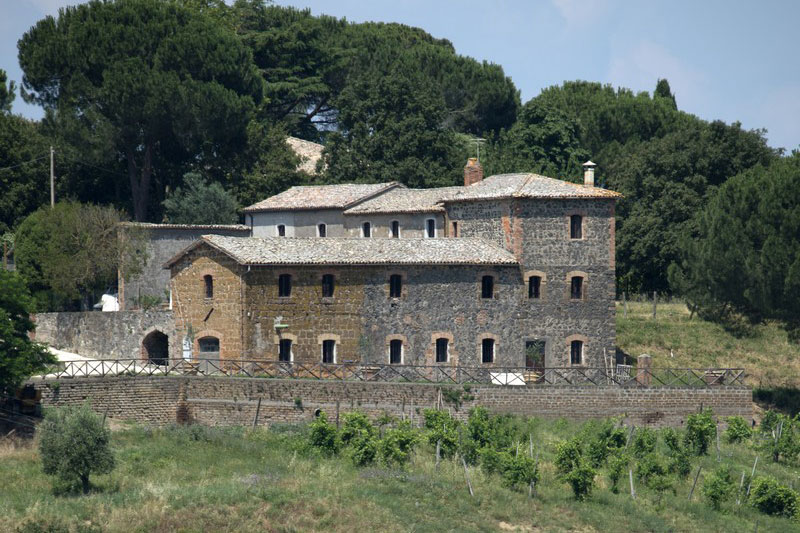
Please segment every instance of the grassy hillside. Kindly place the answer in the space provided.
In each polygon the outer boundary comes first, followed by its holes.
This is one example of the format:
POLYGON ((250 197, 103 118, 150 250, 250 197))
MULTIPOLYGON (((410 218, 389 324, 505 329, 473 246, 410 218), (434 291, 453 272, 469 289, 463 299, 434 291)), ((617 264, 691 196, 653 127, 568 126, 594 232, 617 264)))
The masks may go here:
MULTIPOLYGON (((431 446, 420 445, 405 470, 391 470, 381 466, 358 468, 345 456, 326 458, 307 445, 307 427, 277 427, 272 430, 208 429, 197 427, 150 430, 132 426, 114 433, 112 444, 119 464, 113 473, 95 478, 95 491, 87 496, 53 495, 49 479, 43 475, 35 447, 0 449, 0 479, 4 480, 0 502, 0 531, 414 531, 582 531, 697 531, 752 532, 757 523, 758 531, 800 531, 800 525, 788 519, 767 516, 747 505, 735 506, 735 498, 725 503, 721 512, 714 511, 702 500, 703 473, 691 503, 687 498, 693 476, 681 481, 661 496, 637 482, 637 500, 630 499, 626 477, 620 494, 612 494, 605 469, 597 478, 598 485, 586 501, 576 503, 567 484, 557 479, 552 461, 557 441, 597 430, 597 425, 531 419, 518 421, 525 432, 530 431, 541 454, 541 478, 535 498, 503 487, 498 476, 471 467, 469 473, 476 495, 469 497, 460 461, 444 460, 437 471, 431 446)), ((756 453, 749 445, 729 445, 722 441, 722 463, 731 465, 736 483, 743 470, 749 472, 756 453)), ((771 474, 784 484, 797 483, 797 471, 772 463, 766 455, 760 456, 757 475, 771 474)), ((712 455, 693 460, 692 473, 700 463, 705 474, 718 466, 712 445, 712 455)), ((665 450, 662 438, 658 450, 665 450)))
POLYGON ((653 366, 694 368, 715 367, 745 368, 748 374, 747 383, 753 386, 777 387, 782 386, 797 387, 800 383, 800 346, 788 343, 786 332, 773 322, 756 327, 751 337, 737 338, 727 332, 719 325, 704 321, 695 316, 691 319, 685 304, 658 304, 656 321, 652 317, 652 303, 629 303, 626 319, 621 304, 617 303, 617 341, 620 348, 633 357, 646 353, 653 356, 653 366))

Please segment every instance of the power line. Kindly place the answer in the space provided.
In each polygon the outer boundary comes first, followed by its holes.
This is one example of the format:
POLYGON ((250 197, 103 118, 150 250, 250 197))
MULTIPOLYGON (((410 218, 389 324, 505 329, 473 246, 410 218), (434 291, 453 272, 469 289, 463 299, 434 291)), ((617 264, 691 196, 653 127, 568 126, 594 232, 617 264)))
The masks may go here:
POLYGON ((44 159, 48 157, 49 157, 49 151, 47 154, 15 165, 0 168, 0 171, 13 169, 33 162, 44 159))
POLYGON ((76 158, 71 157, 62 153, 60 156, 71 161, 75 163, 89 167, 112 174, 118 175, 119 176, 128 177, 128 175, 120 172, 111 170, 94 165, 84 162, 76 158))

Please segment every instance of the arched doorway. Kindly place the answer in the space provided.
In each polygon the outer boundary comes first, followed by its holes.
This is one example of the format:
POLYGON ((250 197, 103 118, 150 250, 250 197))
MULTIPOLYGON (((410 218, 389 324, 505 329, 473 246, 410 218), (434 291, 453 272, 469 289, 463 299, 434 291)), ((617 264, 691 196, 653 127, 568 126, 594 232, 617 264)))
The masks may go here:
POLYGON ((144 339, 142 343, 142 353, 143 359, 149 363, 159 365, 167 365, 169 358, 169 340, 167 335, 159 331, 155 330, 148 334, 144 339))
POLYGON ((217 337, 209 336, 198 339, 198 345, 200 357, 202 359, 218 359, 220 355, 220 342, 217 337))

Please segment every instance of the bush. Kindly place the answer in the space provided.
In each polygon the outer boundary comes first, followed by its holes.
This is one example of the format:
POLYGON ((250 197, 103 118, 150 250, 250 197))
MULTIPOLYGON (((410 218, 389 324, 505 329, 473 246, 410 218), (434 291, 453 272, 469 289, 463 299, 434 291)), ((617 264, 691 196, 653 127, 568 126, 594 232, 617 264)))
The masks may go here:
POLYGON ((516 456, 507 453, 503 464, 503 469, 502 474, 503 480, 503 484, 509 488, 516 489, 527 487, 532 483, 538 482, 539 478, 538 466, 533 459, 523 454, 516 456))
POLYGON ((496 473, 501 473, 503 470, 503 465, 512 458, 509 453, 505 451, 500 451, 490 447, 480 448, 478 453, 482 470, 488 475, 496 473))
POLYGON ((607 459, 610 454, 619 449, 624 448, 626 441, 626 433, 623 428, 615 426, 613 420, 606 420, 596 438, 589 442, 587 449, 587 455, 592 466, 598 468, 605 464, 607 459))
POLYGON ((716 435, 716 425, 713 419, 711 410, 707 408, 704 412, 692 414, 687 417, 686 432, 684 438, 685 445, 697 455, 706 455, 712 438, 716 435))
POLYGON ((374 437, 376 433, 375 429, 364 412, 354 411, 342 414, 342 428, 340 434, 342 445, 347 446, 354 441, 367 437, 374 437))
POLYGON ((310 425, 309 441, 312 446, 320 449, 326 455, 331 456, 337 454, 341 446, 341 441, 336 426, 328 422, 326 413, 321 411, 319 415, 310 425))
POLYGON ((578 466, 582 459, 582 451, 580 446, 580 442, 576 439, 572 439, 558 444, 557 447, 555 461, 555 466, 560 474, 565 475, 578 466))
POLYGON ((378 440, 372 435, 368 435, 364 434, 350 441, 350 456, 353 462, 357 466, 366 466, 374 462, 378 453, 378 440))
POLYGON ((702 490, 704 496, 709 505, 715 510, 720 510, 723 503, 728 500, 735 491, 736 487, 728 467, 720 467, 715 470, 713 474, 704 480, 702 490))
POLYGON ((741 416, 731 416, 726 419, 727 423, 727 427, 724 433, 725 440, 729 443, 739 443, 748 440, 751 436, 751 430, 747 422, 741 416))
POLYGON ((573 491, 574 496, 576 500, 583 500, 590 494, 594 484, 594 478, 596 474, 595 470, 583 461, 568 473, 564 478, 570 485, 573 491))
POLYGON ((102 420, 86 405, 79 407, 58 408, 48 412, 44 421, 39 428, 40 439, 39 446, 44 472, 53 476, 69 490, 80 487, 85 494, 90 490, 90 474, 95 473, 101 474, 111 472, 115 465, 114 457, 109 447, 110 431, 104 427, 102 420))
POLYGON ((797 492, 785 486, 779 484, 775 478, 769 477, 758 477, 754 479, 750 496, 750 501, 751 505, 766 514, 790 517, 796 517, 798 512, 799 505, 797 492))
POLYGON ((458 448, 459 440, 458 425, 458 421, 452 418, 448 412, 434 409, 425 409, 423 413, 425 421, 424 426, 428 431, 428 442, 435 447, 438 441, 440 444, 440 452, 443 457, 452 457, 458 448))
POLYGON ((685 449, 681 449, 671 455, 671 456, 667 465, 667 470, 681 479, 686 479, 689 475, 692 469, 691 458, 691 454, 685 449))
POLYGON ((634 438, 632 447, 633 455, 638 458, 641 458, 653 453, 655 450, 657 442, 657 435, 653 430, 646 428, 640 428, 637 432, 634 438))
POLYGON ((657 455, 654 453, 650 453, 637 460, 635 472, 638 479, 649 486, 652 478, 665 475, 667 471, 658 459, 657 455))
POLYGON ((380 442, 378 446, 380 455, 384 463, 390 466, 404 466, 410 458, 410 454, 417 442, 417 435, 408 422, 401 422, 397 427, 389 430, 380 442))
POLYGON ((628 468, 630 458, 625 452, 619 452, 609 456, 608 461, 609 480, 611 481, 611 489, 614 494, 618 493, 619 489, 619 482, 625 474, 628 468))
POLYGON ((596 472, 587 462, 582 453, 580 442, 575 439, 558 444, 556 453, 555 464, 560 478, 569 483, 573 491, 574 496, 576 500, 582 500, 589 495, 594 484, 594 479, 596 472))

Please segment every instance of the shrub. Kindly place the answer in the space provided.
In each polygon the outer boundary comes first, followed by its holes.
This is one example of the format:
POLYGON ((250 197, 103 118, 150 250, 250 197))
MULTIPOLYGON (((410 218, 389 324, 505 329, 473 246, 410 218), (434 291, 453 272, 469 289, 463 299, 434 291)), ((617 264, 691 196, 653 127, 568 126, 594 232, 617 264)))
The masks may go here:
POLYGON ((582 451, 580 446, 580 442, 576 439, 572 439, 558 444, 555 459, 555 466, 560 474, 565 475, 575 468, 581 463, 582 457, 582 451))
POLYGON ((685 445, 697 455, 706 455, 712 438, 716 435, 716 425, 713 419, 711 409, 707 409, 702 412, 692 414, 687 417, 686 432, 684 438, 685 445))
POLYGON ((596 438, 589 442, 587 449, 587 455, 592 466, 598 468, 605 464, 609 455, 615 451, 624 447, 626 440, 626 434, 623 428, 615 426, 613 420, 607 420, 603 424, 596 438))
POLYGON ((560 478, 569 483, 573 491, 574 496, 576 500, 582 500, 589 495, 592 489, 596 472, 587 462, 583 455, 579 440, 573 439, 558 444, 556 453, 555 464, 560 478))
POLYGON ((618 452, 609 456, 608 461, 609 480, 611 481, 611 489, 614 494, 618 493, 619 489, 619 481, 624 476, 629 464, 629 456, 623 452, 618 452))
POLYGON ((650 487, 650 482, 652 478, 666 475, 666 468, 661 463, 655 453, 650 453, 637 460, 635 471, 637 478, 650 487))
POLYGON ((686 479, 689 475, 692 468, 691 459, 691 455, 687 449, 680 449, 671 455, 671 456, 667 465, 667 470, 671 473, 675 474, 679 479, 686 479))
POLYGON ((482 470, 488 475, 495 473, 501 473, 503 470, 503 465, 512 458, 509 453, 505 451, 500 451, 490 447, 485 447, 480 449, 478 453, 482 470))
POLYGON ((729 443, 739 443, 748 440, 751 436, 751 430, 747 422, 741 416, 731 416, 726 419, 727 423, 727 427, 724 433, 725 440, 729 443))
POLYGON ((458 432, 458 421, 452 418, 448 412, 439 410, 429 409, 425 409, 423 412, 425 420, 425 427, 428 431, 428 441, 431 445, 435 446, 438 441, 440 444, 440 452, 443 457, 452 457, 458 448, 459 435, 458 432))
POLYGON ((310 425, 309 441, 312 446, 320 449, 326 455, 331 456, 337 454, 341 445, 341 441, 336 426, 328 422, 326 413, 321 411, 319 415, 310 425))
POLYGON ((348 446, 354 441, 367 437, 374 437, 376 433, 375 429, 364 412, 354 411, 346 413, 342 416, 342 428, 340 434, 340 438, 343 446, 348 446))
POLYGON ((368 435, 364 434, 351 440, 350 445, 350 456, 353 462, 357 466, 365 466, 373 463, 377 457, 378 451, 378 440, 372 435, 368 435))
POLYGON ((109 447, 110 431, 104 427, 102 420, 86 405, 79 407, 58 408, 48 412, 39 429, 40 438, 39 446, 44 472, 55 477, 70 490, 80 487, 85 494, 90 490, 89 476, 93 473, 107 473, 112 471, 115 465, 114 457, 109 447))
POLYGON ((539 478, 538 466, 533 459, 523 454, 516 456, 510 454, 506 454, 507 456, 503 462, 503 470, 502 474, 503 480, 503 484, 509 488, 516 489, 527 487, 532 483, 538 482, 539 478))
POLYGON ((634 438, 632 447, 633 455, 638 458, 641 458, 653 453, 655 450, 657 442, 657 435, 653 430, 646 428, 639 429, 634 438))
POLYGON ((704 496, 709 505, 715 510, 720 510, 723 503, 728 500, 735 491, 736 487, 728 467, 720 467, 715 470, 713 474, 704 480, 702 490, 704 496))
POLYGON ((384 463, 390 466, 401 466, 405 465, 410 457, 410 454, 417 442, 417 435, 408 422, 402 422, 395 428, 389 430, 379 444, 379 453, 384 463))
POLYGON ((765 434, 770 434, 772 430, 776 428, 781 418, 781 414, 776 411, 772 410, 768 410, 764 415, 762 419, 761 423, 759 427, 760 431, 765 434))
POLYGON ((671 454, 677 454, 682 452, 684 448, 681 444, 681 440, 680 433, 674 428, 669 427, 662 430, 662 435, 664 442, 671 454))
POLYGON ((594 478, 596 474, 595 470, 583 461, 571 470, 564 478, 570 485, 573 491, 574 496, 576 500, 583 500, 590 494, 594 484, 594 478))
POLYGON ((766 514, 789 517, 793 517, 797 516, 799 504, 797 492, 785 486, 779 484, 775 478, 769 477, 758 477, 754 479, 750 496, 751 505, 766 514))

